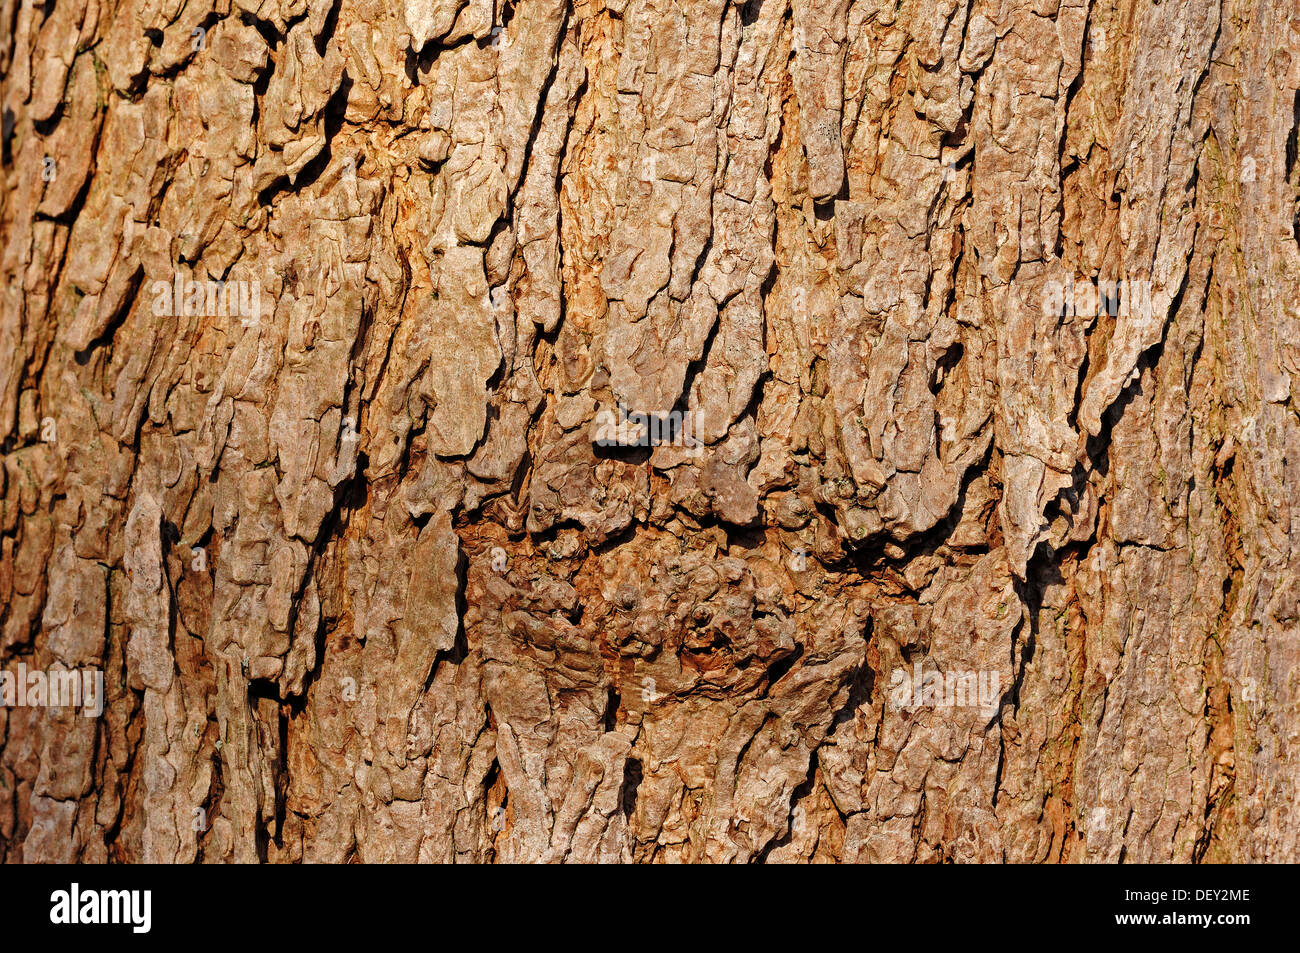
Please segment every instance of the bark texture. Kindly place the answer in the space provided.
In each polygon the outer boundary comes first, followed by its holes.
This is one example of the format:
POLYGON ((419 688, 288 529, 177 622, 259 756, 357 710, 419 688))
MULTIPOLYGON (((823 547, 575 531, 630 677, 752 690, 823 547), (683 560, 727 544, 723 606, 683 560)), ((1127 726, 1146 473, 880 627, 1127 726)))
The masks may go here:
POLYGON ((0 854, 6 861, 1300 861, 1300 242, 1300 6, 1285 0, 190 0, 0 0, 4 188, 0 206, 0 663, 103 669, 108 696, 102 717, 36 705, 0 707, 0 854), (619 411, 686 420, 695 438, 602 445, 619 411), (257 295, 239 308, 185 290, 219 281, 257 295), (1104 306, 1115 283, 1145 290, 1145 306, 1104 306), (951 684, 995 689, 977 705, 951 684))

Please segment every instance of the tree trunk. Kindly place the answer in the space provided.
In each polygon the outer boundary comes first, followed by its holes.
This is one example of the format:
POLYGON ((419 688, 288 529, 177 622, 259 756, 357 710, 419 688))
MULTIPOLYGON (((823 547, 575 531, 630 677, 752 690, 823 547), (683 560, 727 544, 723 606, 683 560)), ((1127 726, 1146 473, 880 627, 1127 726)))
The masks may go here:
POLYGON ((578 0, 177 0, 0 0, 4 114, 0 355, 0 661, 8 673, 0 716, 0 854, 6 861, 1298 861, 1300 764, 1300 245, 1297 241, 1300 11, 1292 0, 900 0, 578 0), (103 704, 54 704, 59 669, 103 674, 103 704))

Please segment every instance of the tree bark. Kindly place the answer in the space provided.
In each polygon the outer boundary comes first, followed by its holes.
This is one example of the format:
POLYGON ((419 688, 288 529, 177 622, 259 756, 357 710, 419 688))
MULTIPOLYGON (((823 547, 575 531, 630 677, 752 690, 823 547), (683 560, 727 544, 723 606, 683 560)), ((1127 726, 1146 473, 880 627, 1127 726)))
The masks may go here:
POLYGON ((3 130, 0 282, 0 661, 7 672, 102 671, 104 712, 8 699, 0 711, 0 855, 8 862, 1300 861, 1300 416, 1300 167, 1300 9, 1290 0, 748 0, 579 0, 176 0, 0 0, 3 130))

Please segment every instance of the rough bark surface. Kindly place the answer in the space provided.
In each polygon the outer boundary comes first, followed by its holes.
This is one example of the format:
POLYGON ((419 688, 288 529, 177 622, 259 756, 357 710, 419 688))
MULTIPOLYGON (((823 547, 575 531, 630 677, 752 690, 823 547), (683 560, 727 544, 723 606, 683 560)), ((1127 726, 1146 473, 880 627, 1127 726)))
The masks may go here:
POLYGON ((0 706, 0 856, 11 861, 1300 861, 1300 241, 1300 8, 1291 0, 107 0, 0 0, 3 194, 0 198, 0 663, 104 670, 108 702, 98 719, 66 707, 0 706), (698 440, 605 447, 601 420, 683 413, 698 440), (221 281, 257 292, 252 309, 173 300, 161 290, 221 281), (997 688, 991 705, 896 692, 935 676, 997 688), (1117 281, 1148 289, 1147 307, 1077 305, 1117 281))

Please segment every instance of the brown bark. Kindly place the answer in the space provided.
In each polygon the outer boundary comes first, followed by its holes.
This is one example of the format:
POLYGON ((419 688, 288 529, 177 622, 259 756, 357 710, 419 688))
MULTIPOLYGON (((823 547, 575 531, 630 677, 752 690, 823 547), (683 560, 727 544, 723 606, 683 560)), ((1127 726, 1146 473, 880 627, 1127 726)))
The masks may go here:
POLYGON ((6 861, 1300 861, 1300 730, 1300 417, 1299 241, 1300 9, 1290 0, 749 0, 402 0, 49 0, 0 0, 4 188, 0 206, 0 662, 5 670, 102 669, 104 714, 30 704, 0 707, 0 854, 6 861))

